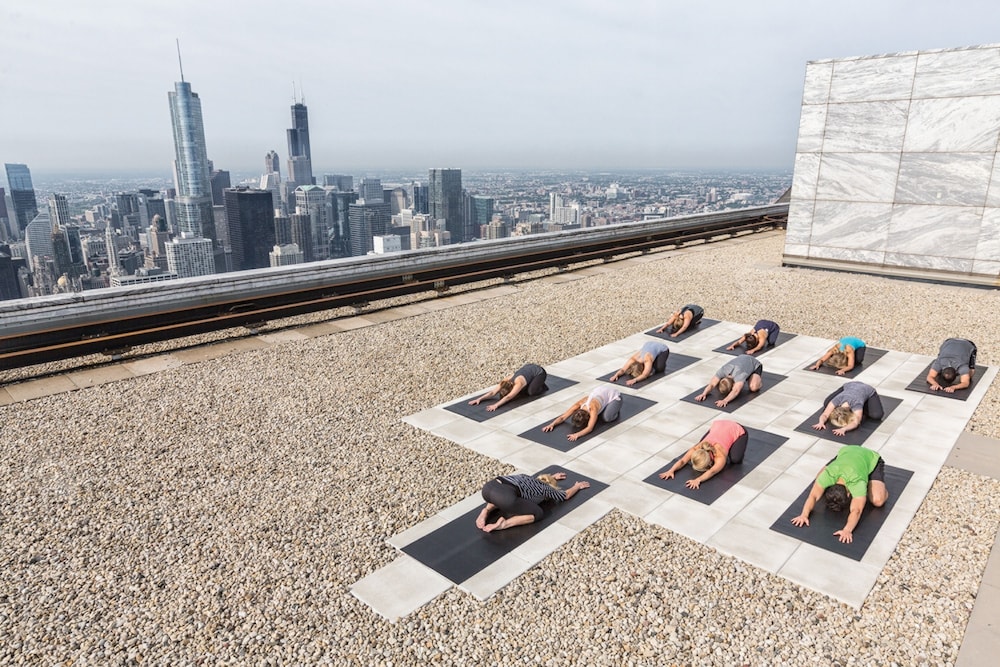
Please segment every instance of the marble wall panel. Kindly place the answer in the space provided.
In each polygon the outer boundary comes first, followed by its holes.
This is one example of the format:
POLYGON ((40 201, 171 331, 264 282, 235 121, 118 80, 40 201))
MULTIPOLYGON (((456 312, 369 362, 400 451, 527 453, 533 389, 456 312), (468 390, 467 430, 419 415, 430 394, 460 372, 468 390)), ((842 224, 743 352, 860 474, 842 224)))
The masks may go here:
POLYGON ((970 260, 975 259, 983 213, 983 208, 969 207, 922 205, 897 205, 893 208, 886 250, 912 255, 933 255, 945 258, 964 258, 970 260))
POLYGON ((984 206, 990 176, 993 166, 994 155, 983 153, 943 153, 933 154, 925 153, 911 154, 903 153, 894 201, 903 204, 926 204, 970 206, 984 206))
POLYGON ((825 246, 837 246, 848 249, 885 250, 893 211, 892 203, 877 204, 867 203, 817 201, 813 215, 813 227, 810 239, 810 244, 825 246))
POLYGON ((825 259, 856 262, 867 264, 881 265, 884 259, 885 253, 881 251, 850 249, 835 247, 811 245, 809 251, 808 258, 825 259))
POLYGON ((1000 46, 919 53, 912 95, 914 99, 936 97, 959 97, 1000 94, 1000 46))
POLYGON ((823 149, 823 142, 827 113, 827 105, 803 105, 801 110, 798 140, 796 148, 796 153, 819 152, 823 149))
POLYGON ((803 104, 825 104, 829 98, 829 92, 833 69, 833 61, 813 62, 807 63, 804 85, 803 104))
POLYGON ((788 243, 786 242, 783 252, 784 255, 788 256, 807 257, 808 255, 810 246, 807 244, 800 244, 788 243))
POLYGON ((917 59, 916 54, 906 56, 890 56, 840 61, 834 62, 833 75, 830 87, 830 102, 848 102, 909 99, 912 89, 917 59))
POLYGON ((825 152, 899 152, 902 148, 909 101, 860 102, 828 105, 827 122, 823 148, 825 152))
POLYGON ((1000 138, 1000 95, 974 97, 914 100, 910 106, 903 151, 911 152, 995 152, 1000 138))
POLYGON ((983 211, 975 256, 975 260, 992 261, 1000 261, 1000 208, 988 208, 983 211))
POLYGON ((892 253, 886 252, 884 258, 884 265, 891 266, 933 270, 947 272, 972 273, 973 260, 925 255, 918 255, 902 253, 892 253))
POLYGON ((821 158, 819 154, 801 153, 796 155, 793 175, 792 198, 809 199, 814 199, 816 195, 816 186, 819 175, 821 158))
POLYGON ((974 260, 972 271, 973 273, 991 276, 1000 276, 1000 261, 978 260, 974 260))
POLYGON ((822 156, 816 190, 816 199, 864 202, 892 202, 896 191, 896 182, 899 170, 900 153, 827 153, 822 156))
POLYGON ((1000 207, 1000 147, 998 147, 998 154, 995 158, 990 183, 988 189, 986 206, 991 207, 1000 207))
POLYGON ((786 243, 806 244, 810 242, 811 231, 813 227, 813 211, 815 204, 813 199, 800 200, 793 197, 789 205, 789 210, 786 228, 786 243))

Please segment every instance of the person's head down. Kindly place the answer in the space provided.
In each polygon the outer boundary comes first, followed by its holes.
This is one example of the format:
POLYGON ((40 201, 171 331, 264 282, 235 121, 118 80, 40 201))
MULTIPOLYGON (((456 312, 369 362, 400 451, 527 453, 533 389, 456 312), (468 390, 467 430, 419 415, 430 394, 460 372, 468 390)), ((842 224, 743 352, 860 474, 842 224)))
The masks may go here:
POLYGON ((554 475, 546 474, 541 474, 536 477, 539 481, 552 487, 557 489, 560 488, 557 480, 554 475))
POLYGON ((500 382, 499 392, 499 396, 502 398, 507 396, 512 390, 514 385, 513 381, 509 379, 505 379, 500 382))
POLYGON ((629 375, 634 378, 641 376, 644 370, 644 364, 638 361, 634 361, 627 367, 626 372, 629 375))
POLYGON ((824 492, 824 499, 828 510, 835 512, 841 512, 849 506, 850 502, 850 496, 845 486, 838 483, 826 488, 824 492))
POLYGON ((570 421, 573 426, 578 429, 582 429, 588 425, 590 418, 590 414, 588 410, 581 408, 574 411, 570 417, 570 421))
POLYGON ((942 369, 940 374, 942 379, 949 384, 953 383, 957 377, 957 370, 953 367, 948 366, 942 369))
POLYGON ((714 464, 714 448, 712 444, 706 441, 702 441, 697 446, 691 457, 691 464, 694 470, 701 472, 708 470, 714 464))
POLYGON ((837 428, 843 428, 851 422, 853 415, 852 410, 847 405, 837 406, 831 413, 828 419, 832 425, 837 428))
POLYGON ((827 366, 837 369, 843 369, 847 367, 848 363, 848 357, 846 352, 835 352, 825 362, 827 366))
POLYGON ((723 397, 728 396, 731 392, 735 384, 733 378, 728 376, 719 380, 717 386, 717 390, 720 396, 723 397))

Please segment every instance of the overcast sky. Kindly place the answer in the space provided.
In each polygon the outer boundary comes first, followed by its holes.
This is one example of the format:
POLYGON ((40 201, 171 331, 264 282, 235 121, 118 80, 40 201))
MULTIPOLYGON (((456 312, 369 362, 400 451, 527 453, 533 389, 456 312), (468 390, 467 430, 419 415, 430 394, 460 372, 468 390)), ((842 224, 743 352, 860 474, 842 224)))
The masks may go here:
POLYGON ((285 165, 294 81, 308 104, 313 160, 316 173, 386 168, 737 168, 792 169, 805 65, 810 60, 987 44, 1000 42, 1000 3, 995 0, 825 0, 707 1, 629 0, 269 0, 3 0, 0 4, 0 162, 22 162, 39 171, 96 170, 115 173, 137 170, 170 172, 173 150, 167 93, 179 78, 175 39, 180 39, 185 77, 202 101, 208 151, 217 168, 259 172, 266 151, 276 149, 285 165))

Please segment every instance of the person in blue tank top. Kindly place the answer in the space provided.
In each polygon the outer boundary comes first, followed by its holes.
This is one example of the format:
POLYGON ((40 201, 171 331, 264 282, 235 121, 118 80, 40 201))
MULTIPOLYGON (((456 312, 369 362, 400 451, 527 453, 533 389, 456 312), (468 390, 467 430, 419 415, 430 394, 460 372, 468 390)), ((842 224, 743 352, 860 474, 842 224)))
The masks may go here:
POLYGON ((816 362, 809 369, 817 370, 824 364, 837 370, 835 374, 843 376, 857 365, 863 363, 866 347, 866 342, 857 337, 847 336, 842 338, 836 343, 816 362))

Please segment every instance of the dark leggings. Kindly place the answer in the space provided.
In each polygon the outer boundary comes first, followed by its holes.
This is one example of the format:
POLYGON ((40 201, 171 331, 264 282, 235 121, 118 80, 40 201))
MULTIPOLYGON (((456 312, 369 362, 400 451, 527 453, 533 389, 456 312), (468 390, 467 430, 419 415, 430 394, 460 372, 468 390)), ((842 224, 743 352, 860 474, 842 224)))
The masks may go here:
POLYGON ((535 521, 541 520, 544 513, 540 505, 525 499, 521 497, 518 488, 514 485, 496 478, 485 484, 482 490, 482 496, 486 502, 495 505, 501 513, 507 518, 520 515, 532 515, 535 521))
POLYGON ((535 396, 544 392, 546 388, 545 384, 547 377, 547 372, 543 369, 541 369, 526 387, 527 395, 530 396, 535 396))
POLYGON ((968 341, 972 346, 972 350, 969 361, 969 366, 970 370, 975 370, 977 353, 977 347, 972 341, 968 341))
POLYGON ((604 422, 612 422, 618 419, 622 403, 623 398, 619 398, 612 401, 602 409, 599 415, 599 419, 604 422))
MULTIPOLYGON (((865 403, 863 409, 863 416, 880 422, 884 416, 884 409, 878 394, 875 391, 870 398, 865 403)), ((829 395, 824 402, 824 407, 832 401, 843 391, 844 386, 829 395)))
POLYGON ((854 354, 855 364, 862 364, 864 359, 866 347, 862 347, 854 350, 854 354))
POLYGON ((654 372, 661 373, 665 371, 666 366, 669 355, 669 348, 660 353, 654 358, 652 367, 654 372))
MULTIPOLYGON (((748 441, 748 434, 744 428, 744 433, 732 444, 728 452, 727 459, 727 464, 739 464, 743 461, 748 441)), ((699 441, 705 441, 710 431, 706 432, 699 441)))

